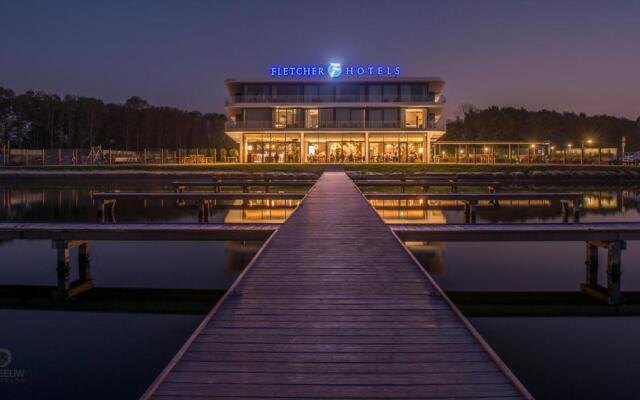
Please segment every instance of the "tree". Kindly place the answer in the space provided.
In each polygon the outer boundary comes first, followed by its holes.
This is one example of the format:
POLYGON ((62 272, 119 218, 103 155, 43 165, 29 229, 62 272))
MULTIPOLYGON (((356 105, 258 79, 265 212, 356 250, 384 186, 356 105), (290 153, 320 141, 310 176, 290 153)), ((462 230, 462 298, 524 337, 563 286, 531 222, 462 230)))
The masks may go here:
POLYGON ((202 114, 196 111, 185 111, 169 107, 154 107, 145 100, 137 96, 132 96, 123 104, 106 104, 99 99, 67 95, 62 97, 37 91, 30 91, 17 95, 9 89, 0 87, 0 141, 19 147, 44 148, 84 148, 97 145, 114 149, 170 148, 201 147, 234 147, 235 143, 224 134, 225 115, 213 113, 202 114))
POLYGON ((622 136, 627 136, 628 148, 639 148, 640 126, 637 121, 605 115, 588 116, 583 113, 578 114, 574 113, 544 110, 530 111, 523 108, 503 107, 494 106, 481 110, 471 106, 463 106, 462 115, 458 115, 454 121, 448 121, 446 133, 442 140, 488 140, 503 141, 507 140, 522 141, 550 141, 560 146, 570 142, 578 144, 587 139, 592 139, 600 146, 604 147, 608 146, 617 147, 622 136))

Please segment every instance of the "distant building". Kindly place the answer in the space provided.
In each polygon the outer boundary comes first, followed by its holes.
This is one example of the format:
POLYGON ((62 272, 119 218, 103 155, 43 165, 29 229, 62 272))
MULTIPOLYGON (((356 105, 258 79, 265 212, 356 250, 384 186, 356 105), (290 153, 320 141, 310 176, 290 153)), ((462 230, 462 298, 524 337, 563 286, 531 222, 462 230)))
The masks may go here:
POLYGON ((324 66, 279 66, 270 68, 269 79, 230 79, 225 82, 229 93, 226 105, 229 121, 225 132, 240 145, 240 162, 253 163, 350 163, 380 162, 425 163, 431 160, 431 143, 444 134, 443 108, 445 100, 442 94, 444 82, 441 78, 402 78, 400 66, 345 66, 334 62, 324 66))

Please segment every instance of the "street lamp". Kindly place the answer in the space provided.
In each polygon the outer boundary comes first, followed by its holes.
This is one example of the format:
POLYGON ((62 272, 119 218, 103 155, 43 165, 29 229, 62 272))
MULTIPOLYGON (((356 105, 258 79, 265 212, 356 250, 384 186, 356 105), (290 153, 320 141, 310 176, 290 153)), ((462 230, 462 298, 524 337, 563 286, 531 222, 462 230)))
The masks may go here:
POLYGON ((591 139, 583 140, 582 139, 581 146, 581 151, 580 162, 582 165, 584 160, 585 146, 585 142, 589 145, 591 145, 593 141, 591 139))

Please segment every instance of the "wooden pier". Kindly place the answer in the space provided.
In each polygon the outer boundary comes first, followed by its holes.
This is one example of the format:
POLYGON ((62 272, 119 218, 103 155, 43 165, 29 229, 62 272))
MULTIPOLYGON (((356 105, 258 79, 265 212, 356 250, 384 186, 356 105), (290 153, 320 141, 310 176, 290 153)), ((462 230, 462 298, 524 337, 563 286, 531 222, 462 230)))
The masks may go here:
POLYGON ((294 213, 268 240, 231 288, 207 316, 174 358, 144 394, 143 398, 334 398, 532 398, 526 390, 477 333, 373 209, 350 179, 343 172, 325 172, 294 213))
POLYGON ((221 240, 266 240, 279 226, 275 224, 186 224, 182 223, 132 224, 62 223, 0 223, 0 240, 13 240, 17 239, 36 240, 49 240, 65 242, 77 240, 110 240, 114 241, 125 240, 161 240, 184 241, 221 240))
POLYGON ((548 201, 559 201, 562 206, 562 212, 564 221, 568 223, 569 215, 573 214, 574 221, 579 221, 580 213, 584 195, 580 193, 547 193, 531 192, 497 193, 493 192, 487 193, 459 193, 454 192, 450 193, 366 193, 366 197, 370 200, 390 200, 421 201, 426 202, 421 207, 426 208, 431 207, 426 201, 455 201, 463 203, 464 207, 465 219, 466 223, 475 223, 476 219, 478 205, 482 201, 489 203, 494 207, 499 207, 501 201, 543 200, 548 201))
POLYGON ((190 187, 205 187, 211 189, 215 192, 220 192, 223 187, 237 187, 241 188, 243 192, 247 193, 251 187, 263 187, 268 194, 273 187, 311 187, 315 182, 315 180, 303 179, 241 179, 235 180, 214 179, 210 180, 187 180, 175 181, 172 183, 176 192, 181 192, 190 187))
POLYGON ((454 193, 458 192, 459 188, 487 188, 488 192, 492 193, 497 191, 503 183, 501 181, 491 180, 468 180, 438 179, 408 179, 404 180, 361 180, 357 181, 357 184, 362 187, 399 187, 403 193, 407 187, 421 187, 424 192, 428 192, 431 187, 449 187, 451 192, 454 193))

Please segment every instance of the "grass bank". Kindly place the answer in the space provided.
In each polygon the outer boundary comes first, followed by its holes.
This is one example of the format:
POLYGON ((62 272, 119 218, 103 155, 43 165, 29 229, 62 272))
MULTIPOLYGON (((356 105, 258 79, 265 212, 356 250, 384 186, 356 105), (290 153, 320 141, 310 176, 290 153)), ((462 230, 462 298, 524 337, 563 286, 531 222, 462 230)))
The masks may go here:
POLYGON ((640 167, 636 166, 602 165, 576 165, 554 164, 473 164, 469 163, 461 164, 446 164, 349 164, 345 165, 345 170, 354 171, 386 173, 399 172, 411 173, 418 172, 456 173, 511 172, 522 172, 524 173, 536 171, 640 171, 640 167))
MULTIPOLYGON (((445 173, 455 173, 462 177, 481 177, 511 181, 551 181, 560 183, 573 181, 620 184, 628 182, 640 183, 640 167, 633 166, 585 165, 523 164, 343 164, 345 171, 381 173, 417 173, 422 172, 445 173)), ((230 164, 196 165, 175 164, 171 165, 93 165, 71 166, 40 166, 0 168, 0 181, 13 181, 45 179, 93 179, 112 180, 133 179, 172 179, 195 178, 218 172, 281 172, 286 173, 303 172, 320 173, 326 168, 327 164, 230 164)))
POLYGON ((62 171, 77 172, 94 172, 127 171, 142 172, 146 171, 163 172, 225 172, 229 171, 240 172, 320 172, 324 170, 324 165, 310 164, 245 164, 233 163, 223 164, 131 164, 109 165, 80 165, 74 166, 64 165, 26 166, 4 167, 0 166, 0 172, 23 171, 41 171, 58 172, 62 171))

